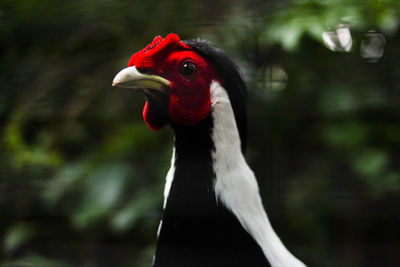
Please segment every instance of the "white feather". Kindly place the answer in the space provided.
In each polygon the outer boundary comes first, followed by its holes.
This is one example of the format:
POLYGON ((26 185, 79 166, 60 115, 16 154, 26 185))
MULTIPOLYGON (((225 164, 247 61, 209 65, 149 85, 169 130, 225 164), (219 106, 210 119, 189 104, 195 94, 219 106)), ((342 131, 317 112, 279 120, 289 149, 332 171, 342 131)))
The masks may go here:
POLYGON ((226 91, 218 82, 213 81, 210 88, 211 92, 212 113, 214 126, 212 133, 215 149, 212 155, 214 170, 216 174, 215 187, 215 193, 218 201, 227 207, 238 219, 244 228, 255 240, 259 244, 268 260, 273 267, 304 267, 305 265, 296 258, 288 251, 274 231, 264 210, 260 196, 257 182, 253 173, 247 164, 241 151, 241 145, 239 135, 230 101, 226 91))
POLYGON ((163 208, 165 209, 167 201, 167 200, 170 190, 174 176, 175 170, 175 148, 174 146, 171 161, 171 166, 167 174, 166 178, 166 182, 164 190, 164 199, 163 208))
MULTIPOLYGON (((168 172, 166 177, 166 181, 164 189, 164 198, 163 209, 165 209, 167 201, 167 200, 172 183, 174 175, 175 169, 175 148, 174 146, 171 161, 171 166, 168 172)), ((162 225, 162 220, 160 220, 160 221, 157 232, 157 237, 159 237, 162 225)))

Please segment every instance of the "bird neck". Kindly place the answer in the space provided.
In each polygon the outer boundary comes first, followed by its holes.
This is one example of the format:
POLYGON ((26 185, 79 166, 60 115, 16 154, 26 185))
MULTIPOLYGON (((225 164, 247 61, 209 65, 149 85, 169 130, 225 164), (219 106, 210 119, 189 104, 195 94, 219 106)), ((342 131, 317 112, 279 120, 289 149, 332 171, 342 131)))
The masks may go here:
POLYGON ((193 126, 172 125, 175 132, 175 148, 171 168, 167 176, 163 218, 160 225, 154 266, 248 266, 249 262, 253 266, 268 266, 268 261, 274 266, 304 266, 290 254, 279 239, 272 228, 265 212, 259 195, 257 183, 253 173, 248 166, 241 151, 241 142, 238 131, 233 110, 226 90, 218 82, 213 82, 210 87, 212 107, 211 114, 200 124, 193 126), (179 261, 183 265, 176 265, 179 261))
POLYGON ((213 187, 215 175, 213 169, 211 152, 215 148, 210 134, 213 126, 212 117, 208 116, 205 120, 194 126, 173 125, 175 136, 173 167, 173 177, 170 177, 171 181, 169 192, 166 195, 167 204, 164 211, 165 216, 170 216, 211 217, 215 212, 215 197, 213 187))
POLYGON ((191 212, 193 216, 198 215, 212 218, 221 216, 218 204, 218 199, 224 194, 224 188, 220 188, 216 174, 220 174, 222 163, 225 163, 232 168, 238 167, 237 163, 241 164, 240 167, 248 167, 243 156, 241 146, 241 141, 234 114, 227 94, 224 88, 214 80, 210 86, 210 90, 212 109, 211 113, 201 123, 191 126, 187 126, 171 123, 175 133, 174 152, 171 169, 167 177, 167 181, 165 192, 164 213, 171 214, 181 213, 187 215, 191 212), (186 210, 187 204, 191 200, 190 210, 186 210))
MULTIPOLYGON (((233 213, 218 201, 215 189, 215 184, 216 175, 214 167, 215 137, 213 133, 214 125, 214 111, 212 111, 206 119, 194 126, 172 125, 175 133, 175 146, 171 168, 167 176, 167 181, 165 189, 164 211, 162 220, 160 224, 154 266, 173 266, 177 267, 184 266, 245 266, 250 262, 255 266, 269 266, 261 249, 255 241, 243 227, 233 213)), ((237 147, 240 154, 240 141, 236 141, 233 145, 237 147)))

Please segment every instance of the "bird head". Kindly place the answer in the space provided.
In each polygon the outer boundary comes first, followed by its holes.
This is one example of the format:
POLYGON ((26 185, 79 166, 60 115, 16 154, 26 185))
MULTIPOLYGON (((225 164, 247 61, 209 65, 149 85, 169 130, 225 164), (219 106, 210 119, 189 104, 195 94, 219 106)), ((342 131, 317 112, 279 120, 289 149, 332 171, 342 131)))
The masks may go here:
POLYGON ((212 80, 219 80, 211 64, 197 53, 190 47, 182 42, 176 34, 170 34, 164 39, 159 36, 155 37, 152 43, 148 45, 142 50, 134 54, 129 61, 128 67, 118 73, 113 82, 113 86, 127 87, 141 90, 147 99, 143 112, 144 120, 151 129, 155 130, 159 129, 170 120, 178 124, 187 125, 193 125, 197 124, 206 118, 211 109, 210 92, 209 88, 212 80))
POLYGON ((186 126, 192 126, 200 123, 209 115, 212 110, 210 87, 214 80, 224 86, 229 96, 241 137, 244 138, 246 125, 246 111, 245 107, 246 87, 235 65, 222 50, 212 47, 209 42, 198 40, 181 41, 178 35, 172 33, 163 38, 158 36, 142 50, 133 54, 128 63, 128 67, 120 71, 113 80, 113 86, 131 88, 140 90, 145 96, 147 100, 143 111, 144 120, 152 130, 160 130, 166 123, 171 123, 186 126))

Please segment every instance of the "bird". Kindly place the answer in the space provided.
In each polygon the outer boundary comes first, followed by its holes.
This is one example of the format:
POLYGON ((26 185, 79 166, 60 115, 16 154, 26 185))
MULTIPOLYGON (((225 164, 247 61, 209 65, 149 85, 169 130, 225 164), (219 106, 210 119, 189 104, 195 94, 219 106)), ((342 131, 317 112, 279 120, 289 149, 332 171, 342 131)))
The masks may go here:
POLYGON ((222 49, 214 47, 210 42, 201 39, 181 40, 177 34, 171 33, 164 38, 156 36, 151 43, 131 56, 127 67, 118 72, 113 81, 112 86, 139 90, 145 97, 146 101, 143 111, 143 119, 151 130, 160 130, 166 125, 170 125, 174 133, 174 143, 170 168, 167 174, 164 192, 163 212, 157 234, 156 245, 152 267, 194 267, 247 266, 302 267, 306 265, 295 257, 284 245, 272 227, 262 203, 256 178, 246 161, 244 155, 246 147, 247 129, 247 117, 246 110, 247 88, 238 68, 222 49))

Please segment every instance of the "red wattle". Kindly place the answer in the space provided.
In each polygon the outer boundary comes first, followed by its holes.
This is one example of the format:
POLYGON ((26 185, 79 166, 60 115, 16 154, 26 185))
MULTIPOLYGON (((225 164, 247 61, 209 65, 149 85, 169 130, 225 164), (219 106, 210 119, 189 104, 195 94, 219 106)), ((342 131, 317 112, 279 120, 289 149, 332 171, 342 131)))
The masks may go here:
POLYGON ((161 129, 164 125, 166 123, 160 123, 154 116, 151 111, 151 109, 148 101, 146 101, 143 111, 143 117, 145 122, 151 130, 157 131, 161 129))

